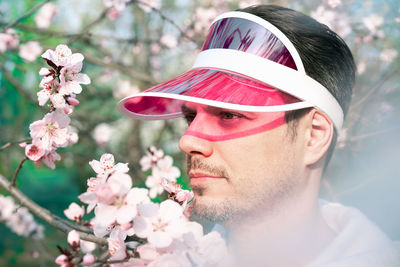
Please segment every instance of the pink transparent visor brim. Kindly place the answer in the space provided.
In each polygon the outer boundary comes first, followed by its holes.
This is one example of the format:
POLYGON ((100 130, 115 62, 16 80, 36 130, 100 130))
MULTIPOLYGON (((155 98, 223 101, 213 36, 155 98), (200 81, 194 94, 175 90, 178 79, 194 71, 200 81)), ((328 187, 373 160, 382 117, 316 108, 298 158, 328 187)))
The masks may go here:
POLYGON ((227 120, 222 117, 224 113, 217 113, 220 111, 226 112, 226 110, 217 109, 216 112, 197 112, 196 117, 190 124, 184 135, 188 135, 214 142, 217 141, 224 141, 253 135, 271 130, 285 124, 284 112, 258 113, 253 113, 251 114, 244 112, 237 113, 246 117, 238 117, 227 120))
POLYGON ((157 85, 143 92, 142 94, 128 98, 123 103, 124 108, 137 118, 146 119, 157 119, 177 117, 181 116, 181 109, 183 104, 188 101, 198 103, 210 100, 216 103, 220 103, 220 108, 225 103, 231 104, 253 106, 276 106, 301 102, 301 100, 274 88, 238 74, 229 73, 226 71, 206 69, 193 69, 173 79, 157 85), (185 100, 179 99, 179 96, 185 96, 185 100))

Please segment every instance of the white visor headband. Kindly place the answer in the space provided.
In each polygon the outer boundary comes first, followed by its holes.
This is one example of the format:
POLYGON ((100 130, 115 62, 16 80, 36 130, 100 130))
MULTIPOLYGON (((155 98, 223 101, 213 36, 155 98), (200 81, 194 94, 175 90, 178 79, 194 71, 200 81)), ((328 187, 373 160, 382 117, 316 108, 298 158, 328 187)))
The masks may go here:
POLYGON ((298 52, 290 41, 279 29, 263 19, 250 13, 233 11, 220 15, 213 22, 206 40, 191 70, 173 79, 157 85, 141 93, 129 96, 120 101, 118 108, 121 113, 134 118, 145 119, 167 119, 181 116, 181 107, 183 103, 188 101, 217 107, 250 112, 276 112, 293 110, 310 107, 317 108, 326 114, 332 121, 337 131, 341 129, 343 121, 343 111, 338 102, 323 85, 307 75, 298 52), (274 93, 270 92, 268 88, 274 88, 298 100, 294 102, 286 99, 282 101, 274 97, 274 93), (254 81, 267 88, 249 91, 247 83, 252 84, 254 81), (237 83, 235 76, 247 78, 249 82, 237 83))

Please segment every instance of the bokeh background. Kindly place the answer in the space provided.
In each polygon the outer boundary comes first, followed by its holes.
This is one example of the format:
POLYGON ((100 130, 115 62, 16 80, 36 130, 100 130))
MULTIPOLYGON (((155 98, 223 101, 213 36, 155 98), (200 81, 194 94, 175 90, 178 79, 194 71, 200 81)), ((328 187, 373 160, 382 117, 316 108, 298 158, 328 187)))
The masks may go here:
MULTIPOLYGON (((178 140, 185 126, 182 120, 141 122, 125 118, 117 112, 116 105, 119 99, 177 75, 189 69, 202 44, 210 23, 219 13, 255 4, 277 4, 301 11, 326 24, 343 37, 353 52, 358 69, 356 85, 348 118, 340 135, 335 154, 323 180, 320 197, 359 208, 393 239, 400 240, 400 140, 400 77, 399 73, 400 25, 400 2, 396 0, 322 0, 241 1, 201 0, 93 0, 89 1, 75 0, 41 1, 33 0, 0 0, 0 32, 4 33, 7 28, 14 29, 19 43, 3 49, 0 43, 0 147, 9 142, 16 142, 8 148, 0 150, 0 174, 11 178, 25 151, 16 144, 29 136, 29 124, 43 117, 47 110, 37 105, 40 77, 37 71, 46 65, 39 55, 49 48, 54 49, 59 44, 65 44, 85 56, 83 72, 89 75, 92 81, 77 98, 80 102, 71 117, 72 123, 79 135, 79 142, 73 146, 58 151, 62 157, 54 171, 42 165, 38 167, 30 161, 26 162, 18 177, 19 188, 37 203, 64 218, 63 211, 86 188, 86 181, 93 173, 87 162, 111 152, 119 162, 128 162, 135 185, 143 186, 147 175, 140 170, 139 161, 150 144, 160 148, 175 159, 175 163, 182 171, 181 182, 187 187, 183 155, 178 148, 178 140), (28 54, 26 45, 34 40, 41 48, 31 46, 28 54)), ((45 226, 45 239, 35 240, 19 236, 0 222, 0 266, 52 266, 57 253, 56 244, 66 244, 64 234, 37 220, 45 226)))

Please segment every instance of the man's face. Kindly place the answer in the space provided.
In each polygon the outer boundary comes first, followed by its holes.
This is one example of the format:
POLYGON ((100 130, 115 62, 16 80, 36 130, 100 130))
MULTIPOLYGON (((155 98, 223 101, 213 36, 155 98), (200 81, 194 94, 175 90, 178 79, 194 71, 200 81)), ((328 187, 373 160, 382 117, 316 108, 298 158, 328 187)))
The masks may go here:
POLYGON ((294 138, 289 134, 286 123, 281 123, 274 128, 259 132, 251 129, 262 129, 261 121, 272 121, 283 117, 285 113, 257 113, 233 111, 191 103, 187 103, 182 110, 189 125, 188 131, 181 137, 179 146, 187 155, 188 173, 190 177, 190 184, 195 195, 195 200, 193 211, 198 216, 217 222, 222 222, 254 214, 255 215, 262 211, 272 211, 278 206, 280 202, 293 196, 302 186, 297 174, 301 165, 302 149, 301 140, 294 138), (243 132, 236 138, 207 138, 215 133, 222 133, 222 136, 231 136, 232 131, 243 132), (255 127, 250 127, 253 122, 255 127), (245 129, 241 129, 244 124, 245 129))

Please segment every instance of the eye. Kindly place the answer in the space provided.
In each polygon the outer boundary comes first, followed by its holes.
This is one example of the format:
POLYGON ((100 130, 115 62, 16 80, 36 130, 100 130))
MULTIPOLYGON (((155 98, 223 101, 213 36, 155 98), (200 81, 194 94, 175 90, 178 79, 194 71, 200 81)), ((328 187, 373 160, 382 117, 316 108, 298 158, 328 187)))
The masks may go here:
POLYGON ((190 125, 193 120, 195 119, 196 115, 196 113, 184 113, 184 118, 188 125, 190 125))
POLYGON ((230 120, 240 118, 244 118, 245 116, 241 114, 233 112, 223 111, 219 113, 220 118, 223 120, 230 120))

